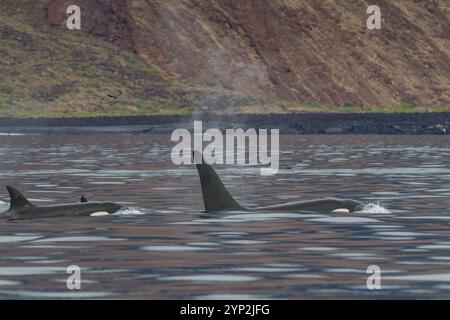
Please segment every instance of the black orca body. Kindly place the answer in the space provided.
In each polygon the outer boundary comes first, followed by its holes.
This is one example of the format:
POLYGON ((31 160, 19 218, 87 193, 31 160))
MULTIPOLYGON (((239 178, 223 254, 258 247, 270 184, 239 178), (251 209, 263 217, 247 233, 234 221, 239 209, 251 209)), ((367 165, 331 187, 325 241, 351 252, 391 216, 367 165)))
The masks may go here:
POLYGON ((33 219, 44 218, 61 217, 84 216, 91 216, 112 214, 123 208, 121 205, 110 202, 87 202, 86 198, 82 196, 81 203, 44 206, 39 207, 34 205, 20 192, 11 186, 6 186, 11 199, 10 202, 10 208, 5 212, 0 215, 2 217, 12 220, 33 219))
POLYGON ((202 164, 196 164, 200 178, 205 208, 206 212, 231 211, 269 211, 288 212, 307 211, 324 213, 337 212, 353 212, 362 207, 363 203, 356 200, 348 199, 327 198, 309 201, 302 201, 255 208, 247 208, 242 206, 237 203, 225 187, 213 168, 202 160, 202 164))

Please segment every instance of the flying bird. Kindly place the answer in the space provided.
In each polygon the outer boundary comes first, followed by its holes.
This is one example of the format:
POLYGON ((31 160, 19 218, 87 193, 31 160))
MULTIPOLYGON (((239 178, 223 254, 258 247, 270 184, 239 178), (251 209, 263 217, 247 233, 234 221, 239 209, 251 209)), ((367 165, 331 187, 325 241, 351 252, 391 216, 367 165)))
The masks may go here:
POLYGON ((108 97, 116 99, 123 93, 121 91, 119 94, 115 96, 111 94, 108 94, 108 97))

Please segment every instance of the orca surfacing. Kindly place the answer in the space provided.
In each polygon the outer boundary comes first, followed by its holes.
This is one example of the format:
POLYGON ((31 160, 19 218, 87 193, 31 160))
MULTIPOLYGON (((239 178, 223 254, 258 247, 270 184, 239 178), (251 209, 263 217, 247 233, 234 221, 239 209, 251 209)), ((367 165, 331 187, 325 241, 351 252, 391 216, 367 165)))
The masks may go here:
POLYGON ((41 218, 63 217, 82 216, 101 216, 111 214, 116 212, 125 207, 114 202, 89 202, 83 196, 80 203, 44 206, 37 206, 31 203, 23 194, 13 187, 7 186, 10 197, 10 208, 5 212, 0 215, 1 217, 5 217, 10 220, 36 219, 41 218))
POLYGON ((196 164, 200 178, 203 197, 206 212, 231 211, 269 211, 288 212, 307 211, 323 213, 340 212, 353 212, 362 207, 363 203, 359 201, 350 199, 326 198, 308 201, 291 202, 282 204, 252 208, 246 208, 237 203, 223 184, 221 180, 212 167, 204 162, 202 158, 202 164, 196 164))

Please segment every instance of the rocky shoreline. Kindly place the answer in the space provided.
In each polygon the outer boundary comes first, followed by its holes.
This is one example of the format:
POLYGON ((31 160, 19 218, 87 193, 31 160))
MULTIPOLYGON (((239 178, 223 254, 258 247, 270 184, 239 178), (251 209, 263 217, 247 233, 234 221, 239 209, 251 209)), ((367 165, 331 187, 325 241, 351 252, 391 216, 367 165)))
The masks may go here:
POLYGON ((406 113, 384 114, 380 113, 368 114, 309 113, 253 115, 220 115, 201 114, 194 116, 130 116, 108 117, 72 118, 38 118, 34 119, 0 118, 0 133, 39 133, 50 134, 54 133, 79 134, 93 133, 112 134, 148 134, 169 133, 178 128, 192 129, 194 120, 202 120, 204 129, 211 128, 217 128, 221 129, 234 128, 279 129, 281 133, 302 134, 430 134, 444 135, 450 134, 450 112, 444 113, 406 113))

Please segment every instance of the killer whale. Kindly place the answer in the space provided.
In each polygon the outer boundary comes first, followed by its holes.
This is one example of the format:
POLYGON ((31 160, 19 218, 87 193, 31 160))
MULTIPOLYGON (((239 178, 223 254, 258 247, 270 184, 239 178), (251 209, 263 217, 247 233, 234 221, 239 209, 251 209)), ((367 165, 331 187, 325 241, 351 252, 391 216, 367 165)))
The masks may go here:
POLYGON ((201 163, 195 163, 199 174, 203 198, 206 212, 233 211, 268 211, 289 212, 306 211, 323 213, 338 212, 353 212, 364 205, 361 201, 350 199, 326 198, 308 201, 300 201, 253 208, 248 208, 238 204, 226 188, 213 168, 202 159, 201 163))
POLYGON ((88 202, 86 198, 83 196, 80 203, 67 204, 43 206, 37 206, 33 204, 18 190, 11 186, 6 186, 10 196, 10 206, 8 210, 0 214, 0 217, 5 217, 10 220, 38 219, 39 218, 65 217, 80 216, 100 216, 114 213, 125 207, 119 204, 111 202, 88 202))

